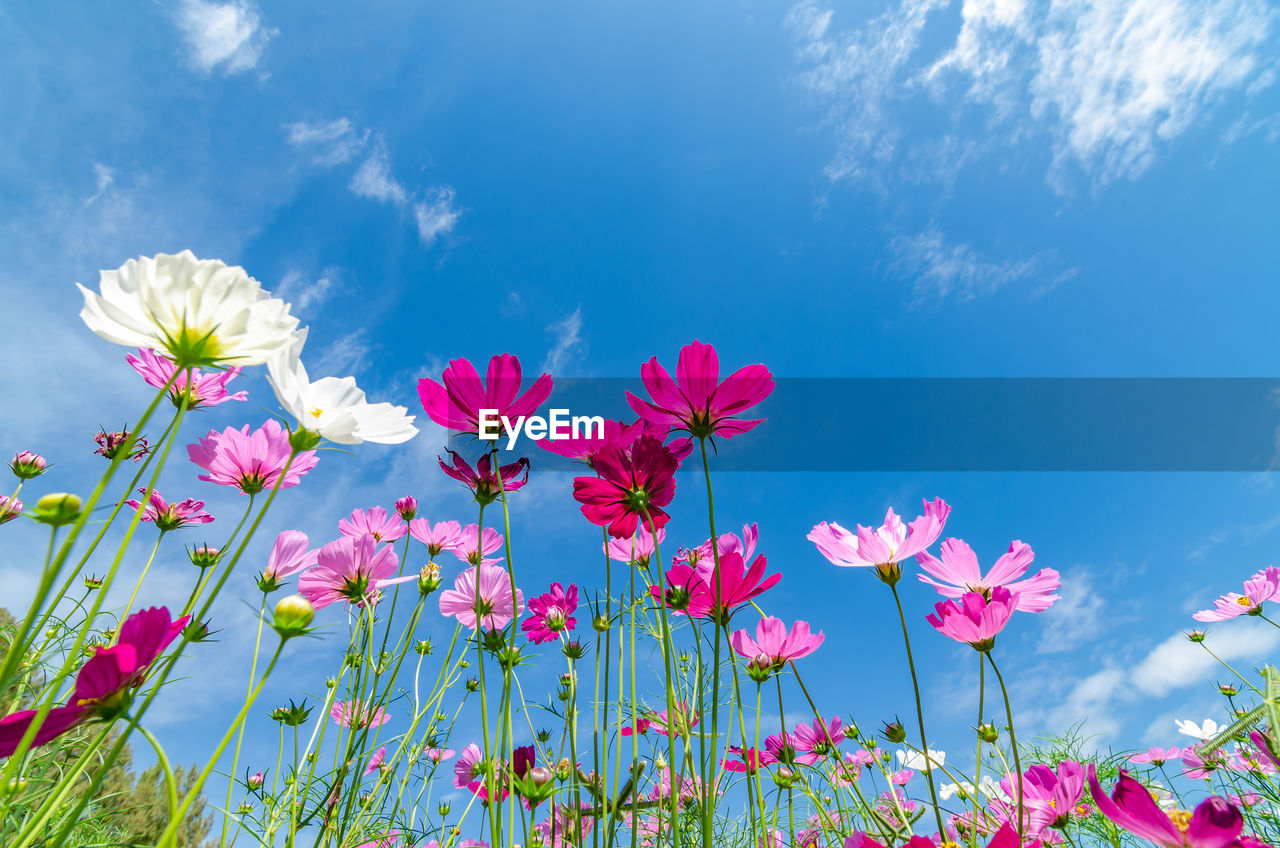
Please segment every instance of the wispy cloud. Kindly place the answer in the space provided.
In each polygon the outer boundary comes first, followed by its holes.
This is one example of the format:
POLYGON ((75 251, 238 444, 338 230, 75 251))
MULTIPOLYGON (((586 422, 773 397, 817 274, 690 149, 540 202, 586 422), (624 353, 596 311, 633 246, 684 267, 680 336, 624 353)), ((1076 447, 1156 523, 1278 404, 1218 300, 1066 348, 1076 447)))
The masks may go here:
POLYGON ((184 0, 176 8, 176 19, 188 52, 188 59, 196 69, 207 74, 219 69, 225 74, 233 75, 253 69, 260 60, 268 42, 279 31, 266 27, 256 7, 246 0, 223 3, 209 2, 205 0, 184 0))
POLYGON ((572 361, 580 359, 585 353, 585 341, 581 338, 582 322, 581 307, 561 320, 553 323, 547 329, 549 334, 553 335, 555 342, 543 361, 542 372, 554 375, 560 375, 572 361))
POLYGON ((312 163, 325 167, 331 167, 351 161, 364 147, 369 137, 369 130, 359 132, 348 118, 343 117, 332 121, 311 123, 304 121, 284 124, 290 146, 310 154, 312 163))
POLYGON ((341 337, 328 346, 321 349, 310 364, 308 370, 320 375, 349 376, 358 376, 367 368, 373 348, 364 329, 358 329, 341 337))
POLYGON ((306 316, 324 304, 342 281, 342 272, 339 268, 327 267, 313 280, 299 270, 288 271, 272 293, 290 303, 294 313, 306 316))
POLYGON ((1093 575, 1087 568, 1072 569, 1070 580, 1064 583, 1059 591, 1060 599, 1039 617, 1043 626, 1042 636, 1037 649, 1038 653, 1057 653, 1071 651, 1097 637, 1102 629, 1102 615, 1105 603, 1103 594, 1097 591, 1093 575))
POLYGON ((427 198, 414 204, 414 214, 419 237, 424 246, 429 247, 439 238, 452 232, 461 214, 455 205, 455 190, 448 186, 440 186, 431 190, 427 198))
POLYGON ((991 294, 1011 284, 1031 280, 1039 281, 1032 294, 1040 294, 1074 274, 1076 269, 1062 269, 1050 253, 1038 253, 1027 258, 994 260, 987 258, 967 243, 951 241, 933 225, 918 234, 896 236, 889 242, 888 251, 891 257, 889 272, 912 280, 916 300, 921 301, 931 297, 942 299, 950 296, 965 299, 991 294))
POLYGON ((392 175, 389 155, 384 145, 380 142, 355 173, 349 185, 352 192, 359 196, 404 207, 408 200, 408 194, 404 188, 392 175))

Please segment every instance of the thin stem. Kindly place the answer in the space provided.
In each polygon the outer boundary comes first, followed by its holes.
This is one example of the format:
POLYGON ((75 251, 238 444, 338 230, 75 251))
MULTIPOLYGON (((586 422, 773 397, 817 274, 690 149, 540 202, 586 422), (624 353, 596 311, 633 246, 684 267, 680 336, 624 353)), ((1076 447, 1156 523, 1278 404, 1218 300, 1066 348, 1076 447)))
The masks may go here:
POLYGON ((1020 843, 1026 826, 1023 820, 1024 810, 1023 773, 1021 767, 1017 741, 1007 689, 1001 673, 992 656, 988 652, 987 656, 997 677, 1001 690, 1008 722, 1008 726, 1014 758, 1015 769, 1017 774, 1017 809, 1018 823, 1017 827, 1020 843))
MULTIPOLYGON (((899 613, 915 700, 921 739, 921 746, 926 765, 930 765, 929 748, 927 742, 922 703, 903 607, 895 584, 889 584, 899 613)), ((937 822, 939 835, 947 832, 943 823, 931 768, 925 768, 925 775, 933 808, 937 822)))

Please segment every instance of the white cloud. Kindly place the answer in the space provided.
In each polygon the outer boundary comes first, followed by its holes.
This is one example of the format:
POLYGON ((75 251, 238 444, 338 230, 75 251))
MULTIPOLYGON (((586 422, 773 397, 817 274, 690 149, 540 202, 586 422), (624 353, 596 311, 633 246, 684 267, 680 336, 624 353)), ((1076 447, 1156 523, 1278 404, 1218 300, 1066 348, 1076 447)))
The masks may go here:
POLYGON ((441 186, 432 190, 428 198, 414 204, 414 214, 419 237, 423 245, 429 247, 440 237, 452 232, 461 213, 454 205, 455 195, 454 189, 448 186, 441 186))
MULTIPOLYGON (((1143 693, 1158 697, 1209 678, 1220 667, 1219 662, 1199 645, 1191 642, 1180 632, 1162 642, 1134 667, 1131 676, 1133 685, 1143 693)), ((1238 620, 1214 630, 1206 642, 1217 656, 1226 662, 1247 661, 1273 652, 1280 647, 1280 630, 1256 620, 1238 620)))
POLYGON ((892 256, 889 272, 913 278, 915 299, 922 300, 932 295, 940 299, 953 295, 964 300, 993 293, 1012 283, 1035 279, 1041 281, 1034 293, 1039 294, 1075 273, 1074 269, 1067 270, 1053 269, 1051 258, 1043 253, 1020 259, 993 260, 985 257, 967 243, 950 241, 933 225, 919 234, 897 236, 890 241, 887 249, 892 256))
POLYGON ((326 123, 310 123, 303 121, 283 125, 290 144, 301 151, 310 153, 313 163, 325 167, 331 167, 351 161, 364 148, 369 136, 369 131, 359 132, 348 118, 343 117, 326 123))
POLYGON ((405 189, 391 174, 389 156, 383 144, 379 143, 377 147, 357 170, 350 183, 349 187, 356 195, 399 206, 403 206, 408 201, 408 195, 405 189))
POLYGON ((305 315, 320 307, 329 297, 337 286, 342 283, 341 272, 339 268, 329 267, 323 270, 320 275, 313 280, 309 279, 301 271, 295 270, 286 273, 274 290, 272 294, 291 303, 294 314, 305 315))
POLYGON ((225 74, 232 75, 255 68, 268 42, 278 31, 265 27, 257 8, 246 0, 224 3, 207 2, 203 0, 183 0, 176 9, 177 22, 188 49, 188 58, 197 69, 207 74, 220 67, 225 74))
POLYGON ((581 336, 582 324, 581 307, 561 320, 550 325, 547 331, 555 336, 555 343, 543 361, 542 371, 556 376, 560 374, 571 361, 580 359, 585 350, 585 343, 581 336))
POLYGON ((369 363, 372 346, 364 329, 359 329, 341 337, 326 348, 309 363, 308 370, 318 376, 352 376, 361 374, 369 363))
POLYGON ((1043 626, 1042 637, 1036 650, 1040 653, 1058 653, 1072 650, 1096 637, 1102 629, 1103 594, 1097 591, 1092 574, 1088 569, 1072 569, 1071 578, 1059 590, 1060 599, 1039 617, 1043 626))

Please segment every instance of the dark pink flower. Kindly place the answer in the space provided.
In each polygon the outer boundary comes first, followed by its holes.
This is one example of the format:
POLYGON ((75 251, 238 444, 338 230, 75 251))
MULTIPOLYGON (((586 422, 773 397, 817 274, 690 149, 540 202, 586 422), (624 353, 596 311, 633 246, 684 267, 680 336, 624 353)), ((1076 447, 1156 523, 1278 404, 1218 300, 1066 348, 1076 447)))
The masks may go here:
POLYGON ((616 420, 605 419, 602 435, 597 435, 594 428, 588 429, 587 433, 576 438, 560 439, 544 439, 537 442, 540 447, 555 454, 592 466, 597 453, 606 446, 611 445, 627 450, 639 436, 648 434, 664 442, 669 432, 669 428, 663 428, 641 419, 629 425, 616 420))
POLYGON ((696 711, 692 710, 686 702, 680 700, 675 706, 674 720, 670 717, 668 711, 652 712, 636 719, 634 727, 624 727, 620 732, 620 736, 630 736, 634 733, 645 734, 650 729, 667 736, 674 734, 681 738, 688 738, 692 731, 699 723, 699 717, 696 711))
POLYGON ((274 488, 278 482, 281 489, 297 486, 303 474, 315 466, 318 461, 314 450, 299 452, 290 465, 289 458, 292 452, 287 431, 274 419, 268 419, 260 429, 251 432, 248 424, 240 428, 229 427, 221 432, 211 431, 206 437, 187 447, 190 460, 207 471, 198 479, 237 488, 244 494, 253 494, 274 488))
POLYGON ((463 540, 463 532, 460 524, 456 521, 437 522, 433 527, 425 518, 415 518, 409 522, 409 532, 412 537, 427 546, 429 556, 433 558, 445 550, 452 550, 463 540))
POLYGON ((530 599, 529 608, 533 615, 522 622, 522 628, 534 643, 543 643, 554 641, 560 633, 566 633, 574 629, 576 622, 574 615, 578 602, 578 588, 572 584, 566 589, 558 582, 553 582, 548 592, 530 599))
MULTIPOLYGON (((112 461, 124 448, 132 434, 125 430, 110 433, 100 429, 93 437, 99 447, 93 452, 112 461)), ((136 438, 130 449, 128 457, 135 461, 139 461, 150 453, 151 449, 146 438, 141 436, 136 438)))
POLYGON ((1278 770, 1280 770, 1280 757, 1272 747, 1270 741, 1261 731, 1255 730, 1250 733, 1250 739, 1257 748, 1262 757, 1278 770))
POLYGON ((817 650, 824 641, 824 633, 811 634, 808 622, 798 620, 789 631, 781 619, 769 615, 757 624, 754 640, 745 629, 734 632, 730 638, 730 643, 736 653, 765 667, 781 668, 786 662, 807 656, 817 650))
POLYGON ((442 427, 478 434, 480 409, 496 410, 497 415, 509 417, 513 422, 517 417, 531 415, 550 394, 553 382, 551 377, 543 373, 524 394, 520 395, 522 376, 519 360, 512 355, 504 354, 491 358, 486 380, 482 380, 472 364, 466 359, 453 360, 443 374, 441 383, 428 379, 419 380, 419 395, 424 408, 430 418, 442 427))
POLYGON ((0 495, 0 525, 21 516, 25 506, 21 500, 4 495, 0 495))
POLYGON ((723 760, 722 765, 726 770, 739 773, 754 774, 759 768, 771 765, 776 762, 768 752, 750 748, 745 749, 737 746, 728 746, 728 752, 735 757, 723 760))
MULTIPOLYGON (((156 490, 152 490, 145 508, 139 500, 130 499, 124 503, 142 511, 141 521, 154 523, 160 531, 166 532, 194 524, 206 524, 215 520, 214 516, 204 511, 204 502, 190 498, 170 504, 156 490)), ((147 489, 138 489, 141 494, 146 495, 147 489)))
POLYGON ((695 438, 718 436, 728 439, 752 429, 764 419, 742 420, 736 417, 766 399, 774 388, 773 377, 764 365, 744 366, 721 382, 719 378, 719 362, 714 347, 695 340, 680 351, 675 381, 654 357, 641 368, 642 381, 652 400, 643 400, 627 392, 627 398, 633 409, 641 418, 663 427, 687 431, 695 438))
POLYGON ((596 457, 594 467, 599 477, 577 477, 574 481, 574 496, 582 504, 581 510, 585 517, 594 524, 607 527, 610 535, 616 538, 632 537, 641 521, 660 530, 670 518, 662 508, 671 503, 676 487, 674 475, 679 463, 672 452, 657 439, 646 435, 638 438, 628 454, 616 446, 607 446, 596 457))
POLYGON ((983 575, 976 556, 970 546, 960 539, 947 538, 940 547, 941 560, 924 551, 916 555, 917 562, 928 574, 918 574, 920 580, 935 587, 940 594, 952 598, 958 598, 968 591, 988 596, 993 587, 1002 586, 1019 596, 1019 611, 1040 612, 1050 607, 1060 596, 1054 594, 1061 584, 1058 571, 1051 569, 1042 569, 1031 578, 1019 580, 1035 558, 1031 547, 1018 540, 1012 542, 1008 552, 997 559, 988 574, 983 575))
MULTIPOLYGON (((129 616, 120 627, 116 644, 98 649, 79 671, 72 695, 65 706, 51 708, 34 738, 32 748, 44 745, 76 726, 94 717, 112 719, 128 706, 131 691, 143 683, 149 667, 180 634, 190 619, 187 615, 173 622, 168 609, 152 607, 129 616)), ((22 710, 0 720, 0 756, 12 756, 39 710, 22 710)))
POLYGON ((967 643, 976 650, 984 652, 990 651, 994 644, 995 637, 1005 626, 1017 608, 1018 596, 1001 586, 991 590, 990 599, 976 593, 965 593, 959 602, 950 600, 936 604, 936 612, 925 617, 940 632, 957 641, 967 643))
POLYGON ((399 565, 398 557, 390 546, 379 547, 373 536, 365 535, 360 537, 344 536, 323 546, 316 554, 316 564, 302 573, 298 580, 298 591, 318 609, 343 600, 362 607, 369 603, 376 603, 382 588, 398 583, 417 579, 417 574, 395 578, 399 565))
MULTIPOLYGON (((987 848, 1019 848, 1021 841, 1015 828, 1008 824, 1004 824, 988 843, 987 848)), ((844 840, 844 848, 887 848, 883 845, 864 832, 858 831, 844 840)), ((935 841, 927 837, 916 835, 912 835, 902 848, 937 848, 935 841)), ((1038 848, 1040 843, 1029 843, 1028 848, 1038 848)), ((896 813, 890 804, 889 809, 896 813)))
POLYGON ((810 766, 825 757, 836 753, 835 746, 845 740, 841 720, 834 716, 824 727, 821 719, 815 719, 812 724, 800 723, 789 733, 797 751, 796 762, 810 766))
POLYGON ((1261 615, 1262 603, 1280 599, 1280 567, 1270 566, 1258 572, 1244 584, 1244 594, 1229 593, 1216 600, 1214 608, 1200 611, 1194 614, 1193 618, 1200 621, 1219 621, 1228 620, 1245 614, 1254 615, 1261 615))
MULTIPOLYGON (((1022 788, 1024 809, 1028 812, 1029 826, 1026 832, 1034 838, 1047 828, 1062 828, 1069 821, 1073 808, 1078 805, 1085 788, 1084 768, 1080 763, 1069 760, 1062 760, 1055 769, 1047 765, 1039 764, 1031 766, 1024 775, 1022 788)), ((1006 795, 1013 797, 1016 791, 1011 778, 1007 777, 999 784, 1006 795)))
POLYGON ((1088 764, 1087 776, 1092 796, 1100 812, 1121 828, 1164 848, 1242 848, 1256 843, 1248 837, 1242 837, 1243 819, 1241 812, 1223 798, 1212 797, 1200 803, 1192 813, 1176 811, 1171 815, 1161 809, 1146 787, 1122 770, 1110 796, 1105 793, 1098 780, 1095 765, 1088 764))
POLYGON ((517 491, 527 483, 529 462, 526 458, 522 458, 513 463, 499 466, 501 485, 498 476, 491 469, 491 458, 489 454, 481 456, 474 469, 462 456, 451 450, 446 449, 452 459, 452 465, 447 465, 442 459, 438 458, 439 465, 446 475, 464 484, 473 494, 476 504, 488 505, 500 497, 503 491, 509 493, 517 491))
POLYGON ((376 542, 392 542, 401 539, 408 531, 408 526, 397 513, 388 513, 382 506, 376 506, 366 510, 355 509, 349 518, 339 520, 339 530, 343 536, 357 537, 370 534, 376 542))
POLYGON ((524 601, 522 592, 516 588, 513 606, 511 579, 506 570, 498 566, 481 565, 461 572, 455 580, 453 589, 442 591, 439 601, 441 615, 455 618, 465 627, 475 629, 479 618, 485 630, 493 630, 505 628, 512 618, 523 610, 524 601))
POLYGON ((892 508, 888 510, 883 525, 876 529, 857 525, 857 533, 851 533, 839 524, 824 522, 815 526, 807 537, 831 563, 844 567, 872 567, 885 582, 896 583, 901 574, 900 563, 918 554, 933 543, 941 533, 951 508, 940 497, 932 501, 924 501, 924 513, 906 526, 892 508))
POLYGON ((138 348, 138 356, 126 355, 126 360, 144 379, 147 384, 157 388, 163 387, 174 379, 167 392, 176 407, 186 394, 188 408, 212 407, 230 401, 245 401, 248 393, 242 391, 232 394, 227 391, 227 384, 241 372, 238 366, 214 373, 205 373, 198 369, 191 369, 189 376, 185 369, 174 378, 179 369, 173 361, 148 348, 138 348))
POLYGON ((781 579, 781 574, 765 575, 768 560, 762 555, 756 557, 749 569, 739 553, 732 552, 722 555, 719 562, 719 589, 713 585, 715 565, 711 560, 700 560, 696 566, 679 563, 666 572, 667 591, 662 595, 658 586, 651 587, 650 592, 654 598, 664 602, 674 611, 696 617, 706 617, 723 624, 728 623, 736 609, 776 585, 781 579))

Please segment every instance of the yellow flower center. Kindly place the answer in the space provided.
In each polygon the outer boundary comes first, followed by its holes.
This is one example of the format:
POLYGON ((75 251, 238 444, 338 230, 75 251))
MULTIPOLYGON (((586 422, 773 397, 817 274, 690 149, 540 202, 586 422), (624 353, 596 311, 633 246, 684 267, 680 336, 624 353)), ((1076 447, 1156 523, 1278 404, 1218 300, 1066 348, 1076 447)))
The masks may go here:
POLYGON ((1186 833, 1192 818, 1192 814, 1188 811, 1180 809, 1176 809, 1169 812, 1169 817, 1174 824, 1182 833, 1186 833))
POLYGON ((311 416, 317 419, 323 414, 323 408, 315 407, 308 411, 311 416))
POLYGON ((1237 604, 1243 606, 1248 607, 1252 606, 1252 601, 1246 596, 1242 596, 1237 599, 1237 604))

